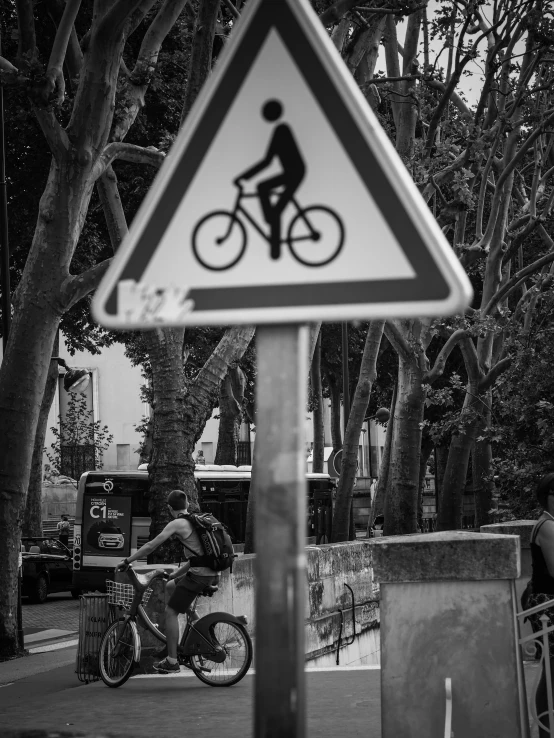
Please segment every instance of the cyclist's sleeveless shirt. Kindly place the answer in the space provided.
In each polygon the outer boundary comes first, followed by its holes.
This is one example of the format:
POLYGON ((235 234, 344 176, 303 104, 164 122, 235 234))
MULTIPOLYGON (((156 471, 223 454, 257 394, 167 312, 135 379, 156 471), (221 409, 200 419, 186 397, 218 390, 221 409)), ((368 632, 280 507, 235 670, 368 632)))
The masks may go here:
POLYGON ((547 520, 545 519, 536 524, 531 536, 530 546, 532 561, 532 592, 535 594, 541 593, 554 596, 554 579, 549 572, 544 555, 539 545, 535 543, 536 537, 542 526, 547 520))
MULTIPOLYGON (((199 556, 204 556, 204 548, 197 532, 191 524, 192 532, 187 538, 180 539, 183 545, 184 557, 188 560, 196 555, 199 556)), ((205 577, 212 577, 217 576, 220 574, 209 567, 201 566, 191 566, 188 572, 194 575, 205 577)))

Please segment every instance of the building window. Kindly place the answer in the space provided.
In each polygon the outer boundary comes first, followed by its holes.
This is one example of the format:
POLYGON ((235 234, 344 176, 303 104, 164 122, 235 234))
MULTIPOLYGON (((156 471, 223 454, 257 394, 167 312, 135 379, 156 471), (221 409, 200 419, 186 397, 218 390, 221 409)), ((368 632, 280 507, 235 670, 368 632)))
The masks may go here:
POLYGON ((131 466, 130 459, 130 444, 116 444, 117 454, 117 469, 129 470, 131 466))
POLYGON ((60 474, 78 480, 84 472, 95 469, 95 446, 93 408, 93 389, 90 383, 83 393, 68 393, 63 388, 63 374, 59 380, 60 422, 60 441, 59 448, 60 474))

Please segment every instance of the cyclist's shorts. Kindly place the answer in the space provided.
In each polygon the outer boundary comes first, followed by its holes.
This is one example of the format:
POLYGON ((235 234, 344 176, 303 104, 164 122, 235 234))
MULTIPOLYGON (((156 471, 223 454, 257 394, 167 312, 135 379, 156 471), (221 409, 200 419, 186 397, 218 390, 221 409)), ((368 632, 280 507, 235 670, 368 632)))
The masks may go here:
POLYGON ((211 577, 204 577, 187 573, 186 575, 178 579, 176 585, 175 589, 168 602, 168 607, 179 613, 184 613, 188 609, 198 593, 203 591, 207 586, 219 584, 219 576, 211 577))

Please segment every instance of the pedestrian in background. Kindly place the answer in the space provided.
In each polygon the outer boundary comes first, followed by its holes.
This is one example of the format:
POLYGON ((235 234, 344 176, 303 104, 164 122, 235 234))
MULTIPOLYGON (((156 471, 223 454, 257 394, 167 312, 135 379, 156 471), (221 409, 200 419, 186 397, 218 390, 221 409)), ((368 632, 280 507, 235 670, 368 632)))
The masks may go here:
POLYGON ((58 521, 57 528, 60 542, 67 547, 69 547, 69 543, 70 525, 67 515, 62 515, 59 523, 58 521))
MULTIPOLYGON (((550 472, 542 477, 537 487, 536 494, 537 500, 543 510, 531 534, 530 545, 532 561, 532 577, 527 588, 525 602, 521 602, 525 610, 545 603, 554 600, 554 472, 550 472)), ((554 673, 554 632, 549 632, 548 637, 550 654, 546 654, 540 681, 536 693, 536 705, 537 713, 542 724, 547 728, 550 722, 548 716, 547 680, 545 670, 546 662, 550 660, 551 673, 554 673)), ((543 626, 539 618, 545 614, 548 619, 547 627, 554 625, 554 608, 549 608, 544 611, 529 616, 533 629, 535 633, 542 630, 543 626)), ((551 733, 547 730, 539 727, 539 738, 547 738, 551 733)))

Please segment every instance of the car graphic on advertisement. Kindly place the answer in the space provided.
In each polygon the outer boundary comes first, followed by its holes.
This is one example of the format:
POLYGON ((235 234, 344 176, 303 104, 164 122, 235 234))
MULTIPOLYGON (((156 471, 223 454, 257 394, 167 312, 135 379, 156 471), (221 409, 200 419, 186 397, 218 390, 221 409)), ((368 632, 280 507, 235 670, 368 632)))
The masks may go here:
POLYGON ((98 548, 111 549, 122 549, 124 546, 124 535, 120 532, 102 532, 98 534, 98 548))
POLYGON ((114 550, 119 550, 125 548, 125 539, 122 530, 111 521, 97 521, 91 525, 86 535, 87 544, 97 551, 114 550))

